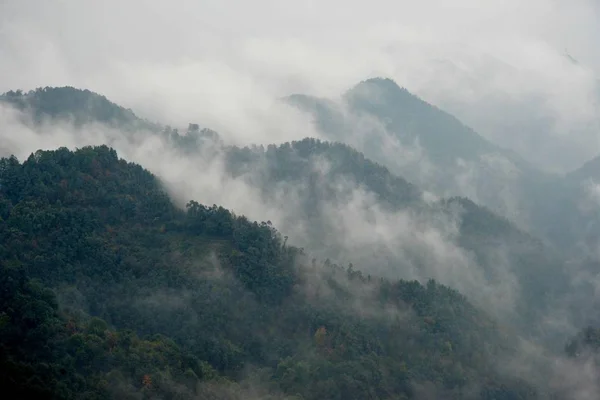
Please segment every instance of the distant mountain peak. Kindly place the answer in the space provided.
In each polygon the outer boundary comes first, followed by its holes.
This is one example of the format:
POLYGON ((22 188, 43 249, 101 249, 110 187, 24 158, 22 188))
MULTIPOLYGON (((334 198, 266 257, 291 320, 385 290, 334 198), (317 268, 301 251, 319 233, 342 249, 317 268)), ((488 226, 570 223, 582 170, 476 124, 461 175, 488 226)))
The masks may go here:
POLYGON ((386 88, 393 89, 401 90, 401 88, 393 79, 386 77, 373 77, 360 82, 360 83, 355 86, 366 85, 375 85, 386 88))
POLYGON ((35 121, 40 122, 46 118, 72 120, 76 125, 94 122, 116 124, 122 126, 131 124, 150 129, 155 125, 141 119, 131 110, 120 106, 110 101, 104 96, 87 89, 80 89, 70 86, 62 87, 42 87, 26 92, 20 90, 7 92, 0 95, 0 103, 6 103, 20 110, 31 112, 35 121))
POLYGON ((348 98, 369 96, 370 97, 381 97, 386 99, 395 97, 402 94, 410 94, 406 89, 401 87, 393 80, 391 78, 375 77, 360 82, 346 92, 345 97, 348 98))

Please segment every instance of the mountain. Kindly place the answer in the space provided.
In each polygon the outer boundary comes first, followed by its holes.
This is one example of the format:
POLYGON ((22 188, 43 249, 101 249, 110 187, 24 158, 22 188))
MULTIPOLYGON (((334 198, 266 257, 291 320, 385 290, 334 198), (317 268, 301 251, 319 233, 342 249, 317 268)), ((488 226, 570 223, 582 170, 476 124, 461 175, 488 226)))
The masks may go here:
POLYGON ((292 246, 268 223, 256 223, 216 205, 208 207, 190 200, 185 211, 174 206, 157 179, 139 165, 121 160, 113 149, 103 146, 36 152, 22 162, 13 157, 0 159, 0 300, 0 381, 7 392, 41 398, 212 398, 216 399, 281 398, 408 399, 430 397, 455 399, 535 398, 544 391, 496 369, 498 360, 516 355, 515 338, 459 293, 432 280, 424 284, 414 281, 384 279, 362 274, 358 265, 345 267, 313 260, 301 250, 292 246))
POLYGON ((78 89, 71 87, 46 87, 24 92, 22 90, 10 91, 0 95, 0 104, 4 103, 22 111, 28 111, 33 118, 34 123, 41 123, 45 120, 65 120, 73 123, 78 126, 88 123, 96 122, 113 125, 122 129, 129 128, 157 130, 159 126, 136 116, 130 109, 126 109, 110 101, 106 97, 91 91, 78 89))
POLYGON ((276 146, 245 148, 229 147, 224 150, 229 176, 245 181, 260 192, 260 201, 284 216, 277 221, 295 242, 324 258, 359 263, 364 270, 389 277, 424 280, 434 278, 464 292, 471 298, 489 302, 503 320, 521 326, 530 333, 538 329, 545 310, 557 308, 556 300, 569 290, 570 281, 564 269, 566 258, 536 238, 522 231, 509 221, 463 197, 426 201, 422 192, 415 186, 368 159, 361 153, 344 144, 324 142, 309 138, 276 146), (510 291, 515 304, 504 304, 506 291, 510 291), (278 210, 278 204, 290 205, 290 210, 278 210))
POLYGON ((437 162, 452 164, 458 158, 466 160, 474 159, 483 154, 498 151, 497 147, 488 142, 453 116, 422 100, 405 89, 399 87, 392 79, 373 78, 360 83, 344 94, 343 98, 351 113, 364 113, 374 116, 383 121, 387 130, 395 133, 404 145, 418 139, 421 146, 426 149, 429 156, 437 162))
POLYGON ((554 204, 550 205, 544 200, 560 195, 562 188, 561 177, 541 172, 513 152, 494 145, 453 116, 415 96, 389 79, 373 78, 360 83, 342 95, 339 101, 322 99, 304 95, 292 95, 283 100, 309 113, 314 117, 315 124, 325 138, 350 144, 370 158, 387 166, 395 173, 404 177, 421 188, 443 197, 466 196, 518 224, 520 228, 558 244, 564 240, 559 227, 549 216, 555 212, 554 204))
MULTIPOLYGON (((519 227, 560 246, 572 246, 571 237, 563 232, 566 221, 553 218, 559 210, 573 207, 564 197, 565 187, 557 177, 541 173, 513 153, 493 145, 452 116, 411 94, 389 79, 376 78, 362 82, 343 95, 341 103, 302 95, 291 95, 287 101, 315 114, 316 122, 327 139, 348 144, 426 191, 444 197, 460 196, 467 197, 516 223, 519 227)), ((172 144, 184 149, 194 149, 201 141, 214 141, 216 132, 191 123, 184 135, 175 129, 140 119, 131 111, 111 102, 103 96, 93 92, 69 87, 54 88, 46 87, 27 92, 13 91, 0 95, 0 102, 28 111, 37 125, 48 119, 72 121, 78 127, 94 122, 106 124, 128 134, 139 130, 165 135, 172 144)), ((117 139, 107 141, 108 145, 116 145, 117 139)))
POLYGON ((46 105, 32 94, 26 107, 13 100, 27 97, 20 92, 2 95, 34 118, 35 128, 42 133, 54 121, 74 123, 76 135, 98 122, 112 127, 106 141, 126 149, 139 148, 148 138, 162 150, 144 159, 162 181, 138 165, 124 161, 108 146, 38 151, 22 162, 13 157, 0 161, 0 347, 0 381, 7 389, 49 398, 403 398, 542 399, 560 383, 552 379, 554 365, 565 362, 558 351, 573 329, 598 324, 595 284, 600 266, 594 259, 572 257, 583 224, 578 201, 583 178, 576 174, 562 178, 541 174, 518 157, 487 142, 450 115, 422 101, 389 80, 371 80, 345 93, 342 102, 296 95, 287 99, 317 113, 316 123, 330 140, 308 138, 279 145, 230 146, 216 132, 192 123, 183 131, 155 124, 151 126, 101 96, 85 90, 44 88, 46 105), (469 196, 470 181, 451 175, 463 168, 481 168, 480 170, 478 191, 503 184, 534 221, 544 240, 516 225, 513 219, 469 196), (88 100, 115 106, 110 118, 93 108, 77 106, 88 100), (512 160, 518 179, 507 179, 505 160, 512 160), (183 187, 170 180, 182 159, 179 181, 187 180, 183 187), (212 199, 223 198, 227 206, 203 206, 190 198, 212 205, 212 199), (62 100, 61 93, 72 93, 80 101, 62 100), (531 354, 532 347, 540 347, 542 356, 531 354))
MULTIPOLYGON (((216 132, 191 124, 185 133, 166 127, 156 132, 165 142, 165 149, 172 148, 181 153, 177 158, 194 160, 189 168, 197 168, 197 179, 215 163, 224 169, 225 179, 245 184, 245 192, 257 193, 252 200, 267 211, 257 216, 274 221, 292 241, 320 259, 360 265, 365 273, 393 279, 416 279, 424 283, 431 278, 458 289, 506 323, 514 324, 529 334, 545 331, 542 323, 546 311, 558 308, 557 302, 569 289, 570 280, 563 269, 567 259, 558 252, 521 230, 512 223, 462 196, 432 202, 424 191, 384 166, 371 161, 362 153, 343 143, 325 142, 309 138, 281 145, 255 146, 243 148, 225 145, 216 132)), ((427 128, 431 116, 442 115, 442 120, 467 143, 473 140, 483 152, 492 148, 450 116, 427 105, 404 90, 397 91, 394 83, 388 80, 378 80, 374 83, 387 89, 377 99, 385 104, 395 98, 407 104, 406 119, 414 119, 412 126, 427 134, 430 142, 434 144, 437 130, 427 128), (424 115, 418 116, 417 111, 425 107, 424 115)), ((355 107, 368 107, 360 104, 369 88, 364 86, 356 93, 348 95, 355 107)), ((59 115, 74 113, 68 108, 63 108, 59 115)), ((140 146, 134 134, 132 146, 140 146)))

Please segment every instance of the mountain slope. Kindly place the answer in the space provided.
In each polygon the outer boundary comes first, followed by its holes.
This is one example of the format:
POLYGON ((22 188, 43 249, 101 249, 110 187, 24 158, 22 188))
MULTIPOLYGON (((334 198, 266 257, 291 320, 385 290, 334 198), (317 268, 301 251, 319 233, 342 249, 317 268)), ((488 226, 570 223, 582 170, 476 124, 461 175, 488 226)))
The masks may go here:
POLYGON ((422 398, 426 391, 447 398, 496 398, 500 395, 534 399, 535 390, 515 378, 503 377, 494 368, 495 358, 511 356, 512 339, 457 292, 431 281, 425 286, 417 282, 381 280, 364 276, 354 268, 307 262, 299 249, 287 245, 279 233, 267 223, 251 222, 222 208, 190 202, 185 212, 173 206, 153 175, 138 166, 119 159, 115 151, 104 146, 77 150, 38 151, 22 163, 14 158, 0 159, 0 253, 2 309, 0 313, 1 373, 4 389, 53 398, 152 398, 247 398, 251 393, 299 395, 303 398, 385 399, 422 398))
POLYGON ((351 112, 368 113, 386 122, 386 129, 397 134, 401 141, 407 144, 418 138, 421 145, 426 148, 430 157, 441 162, 451 164, 458 158, 469 160, 475 158, 479 155, 500 150, 488 142, 471 129, 449 114, 427 103, 389 79, 373 78, 360 83, 344 94, 343 98, 348 105, 351 112))
MULTIPOLYGON (((222 161, 229 179, 246 182, 246 190, 260 192, 255 200, 272 211, 272 216, 264 215, 264 219, 273 219, 294 241, 322 259, 331 259, 344 264, 352 262, 362 266, 365 273, 385 276, 391 279, 418 279, 423 282, 432 277, 462 291, 479 304, 484 302, 504 320, 514 323, 516 315, 520 326, 530 328, 543 316, 542 310, 556 308, 554 299, 567 290, 568 281, 562 268, 565 259, 501 218, 463 198, 433 203, 416 187, 384 167, 376 164, 349 146, 306 139, 278 146, 239 148, 224 145, 216 133, 191 124, 185 135, 169 128, 161 131, 166 146, 176 148, 187 159, 199 158, 198 175, 208 168, 206 157, 222 161)), ((346 96, 353 99, 356 108, 370 106, 358 104, 374 97, 380 103, 400 101, 407 110, 403 119, 410 120, 417 133, 424 131, 433 142, 438 135, 436 129, 429 129, 428 116, 442 115, 441 120, 453 126, 451 131, 463 136, 464 141, 475 141, 473 132, 445 113, 434 109, 388 80, 376 80, 358 87, 346 96), (364 94, 373 92, 371 84, 383 90, 379 96, 364 94)), ((69 114, 68 102, 56 101, 63 109, 60 114, 69 114)), ((480 141, 478 147, 486 151, 491 147, 480 141)), ((385 143, 379 143, 373 149, 386 149, 385 143)), ((394 116, 392 107, 383 115, 394 116)))
POLYGON ((360 83, 342 95, 339 102, 302 95, 292 95, 285 99, 289 103, 311 114, 317 127, 326 138, 350 144, 370 158, 387 166, 395 173, 401 175, 421 188, 443 197, 460 196, 468 197, 516 223, 522 228, 557 243, 562 242, 558 226, 548 218, 555 210, 552 206, 546 206, 546 198, 561 194, 560 178, 539 171, 513 152, 494 145, 452 116, 412 94, 389 79, 373 78, 360 83))
POLYGON ((507 220, 465 198, 455 198, 428 203, 418 188, 346 145, 307 138, 278 146, 243 148, 231 147, 224 149, 227 168, 232 177, 243 180, 260 191, 261 201, 276 211, 281 203, 292 208, 283 212, 284 218, 279 222, 296 242, 324 258, 360 263, 366 271, 385 276, 422 279, 435 278, 472 296, 485 296, 489 302, 497 296, 504 298, 509 291, 514 304, 489 304, 499 313, 522 326, 533 330, 545 310, 556 308, 555 299, 569 290, 569 280, 564 269, 565 258, 532 236, 520 230, 507 220))
POLYGON ((55 120, 67 120, 79 126, 88 123, 97 122, 117 126, 122 129, 126 128, 147 129, 154 130, 159 129, 158 125, 146 121, 136 116, 130 109, 126 109, 110 101, 105 97, 91 91, 78 89, 71 87, 46 87, 24 92, 20 90, 8 92, 0 95, 0 102, 14 107, 19 110, 30 112, 35 123, 40 123, 49 118, 55 120))

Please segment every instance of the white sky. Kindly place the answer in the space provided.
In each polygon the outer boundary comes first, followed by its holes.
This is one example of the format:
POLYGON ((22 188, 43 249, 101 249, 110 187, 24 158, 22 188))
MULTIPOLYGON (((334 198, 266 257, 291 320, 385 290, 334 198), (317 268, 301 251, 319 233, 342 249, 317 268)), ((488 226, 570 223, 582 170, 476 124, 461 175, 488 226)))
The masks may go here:
POLYGON ((336 95, 361 80, 376 75, 391 77, 423 98, 451 112, 499 144, 513 148, 545 168, 563 170, 575 167, 600 152, 599 132, 600 0, 488 0, 358 1, 217 0, 128 1, 52 0, 0 0, 0 91, 66 85, 92 89, 148 118, 172 124, 200 123, 247 140, 275 141, 304 136, 273 115, 273 99, 296 91, 321 95, 336 95), (580 64, 573 64, 563 55, 566 49, 580 64))

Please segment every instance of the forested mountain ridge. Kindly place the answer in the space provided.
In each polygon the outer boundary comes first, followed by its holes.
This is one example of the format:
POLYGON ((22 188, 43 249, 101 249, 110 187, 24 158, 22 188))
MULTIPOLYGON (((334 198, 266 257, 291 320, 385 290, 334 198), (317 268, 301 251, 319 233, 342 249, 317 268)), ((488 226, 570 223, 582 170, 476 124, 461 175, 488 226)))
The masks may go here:
MULTIPOLYGON (((304 95, 291 95, 285 100, 315 114, 317 124, 327 139, 348 144, 365 153, 367 157, 381 163, 419 187, 443 196, 459 196, 468 197, 515 222, 526 221, 525 227, 534 227, 533 232, 557 244, 567 243, 577 233, 575 228, 570 229, 569 235, 564 234, 564 225, 571 225, 569 219, 578 218, 577 205, 573 199, 564 197, 570 186, 553 176, 541 173, 512 152, 494 145, 452 116, 403 89, 390 79, 374 78, 360 83, 343 95, 344 109, 332 101, 304 95), (400 140, 401 146, 410 146, 417 143, 422 154, 400 154, 395 150, 398 145, 389 141, 400 140), (566 219, 550 225, 548 216, 557 214, 562 209, 566 219), (356 124, 355 118, 363 119, 368 115, 367 122, 356 124), (490 198, 485 197, 490 193, 498 193, 490 198), (356 114, 352 119, 347 114, 356 114), (393 149, 388 154, 385 149, 393 149)), ((219 140, 216 132, 191 123, 184 135, 175 129, 139 118, 134 112, 116 104, 96 93, 71 87, 45 87, 25 92, 21 90, 6 92, 0 96, 0 103, 7 104, 32 116, 35 123, 51 120, 61 120, 71 122, 78 126, 96 122, 109 125, 125 132, 144 130, 167 137, 173 144, 191 152, 200 142, 219 140)))
POLYGON ((306 259, 301 250, 289 245, 270 224, 251 222, 218 206, 206 207, 191 201, 185 212, 173 206, 155 177, 139 166, 119 159, 115 151, 105 146, 37 152, 21 163, 13 157, 0 160, 0 255, 2 308, 0 318, 2 388, 43 398, 236 398, 296 396, 307 399, 420 398, 424 395, 460 399, 534 398, 542 392, 515 378, 504 377, 494 368, 495 357, 507 357, 514 352, 511 337, 457 292, 439 284, 388 280, 362 274, 355 266, 343 267, 306 259))
POLYGON ((315 125, 326 139, 340 141, 350 144, 370 158, 385 165, 395 173, 404 177, 421 188, 443 197, 465 196, 507 218, 520 227, 557 245, 568 247, 571 237, 562 231, 563 221, 556 222, 550 217, 563 209, 569 218, 578 213, 569 203, 564 201, 565 185, 560 176, 540 171, 514 152, 495 145, 451 115, 402 88, 390 78, 372 78, 359 83, 342 95, 339 100, 323 99, 301 94, 292 95, 283 99, 290 104, 309 113, 314 119, 315 125))
POLYGON ((67 86, 68 87, 46 87, 24 92, 22 90, 10 91, 0 95, 0 104, 4 103, 22 111, 26 111, 32 116, 35 123, 42 123, 45 119, 64 120, 79 125, 96 122, 112 125, 124 129, 128 128, 156 130, 161 129, 158 125, 142 119, 135 115, 133 111, 120 106, 110 101, 106 97, 86 89, 82 90, 67 86))
POLYGON ((506 310, 513 321, 534 331, 542 309, 557 307, 555 301, 569 291, 569 280, 564 271, 565 258, 539 240, 520 230, 509 221, 463 197, 427 201, 417 187, 370 160, 347 145, 308 138, 278 146, 237 148, 233 146, 224 149, 226 164, 232 177, 240 177, 261 192, 261 201, 275 208, 278 203, 293 205, 293 211, 285 214, 291 225, 284 225, 303 246, 325 258, 359 263, 365 269, 389 277, 416 277, 423 279, 434 277, 453 287, 460 287, 472 295, 485 287, 498 288, 510 281, 516 280, 517 284, 512 287, 516 310, 506 310), (431 233, 443 235, 446 248, 439 256, 432 255, 431 249, 441 244, 428 238, 431 233), (386 235, 371 235, 367 238, 357 237, 347 230, 386 231, 386 235), (445 271, 454 263, 473 264, 448 276, 445 271), (461 280, 472 280, 480 280, 468 289, 461 280))
POLYGON ((459 157, 466 160, 474 158, 481 154, 499 150, 499 148, 486 140, 470 128, 451 115, 417 97, 404 88, 400 88, 394 81, 388 78, 374 78, 359 83, 342 96, 352 112, 365 112, 387 120, 388 124, 386 128, 401 135, 401 140, 406 143, 418 138, 421 145, 428 150, 431 157, 442 160, 447 163, 452 163, 459 157))
MULTIPOLYGON (((186 158, 222 158, 226 172, 231 178, 244 181, 252 188, 260 191, 259 201, 277 210, 282 217, 276 222, 294 241, 323 259, 329 258, 345 264, 354 262, 367 272, 392 278, 419 279, 423 282, 433 277, 470 295, 476 294, 493 302, 494 296, 504 296, 500 290, 509 289, 514 292, 511 299, 515 304, 502 304, 504 315, 518 316, 520 326, 538 329, 532 322, 541 319, 540 309, 551 309, 568 288, 569 280, 561 269, 565 261, 563 257, 503 219, 462 197, 433 203, 425 198, 421 190, 384 166, 372 162, 360 152, 342 143, 330 143, 309 138, 277 146, 254 146, 243 148, 225 145, 215 132, 190 124, 185 134, 165 126, 156 133, 186 158), (442 239, 440 254, 430 249, 439 247, 439 241, 430 243, 432 235, 442 239), (381 231, 382 225, 389 233, 373 235, 369 231, 381 231), (482 285, 496 295, 483 294, 482 285), (449 276, 447 271, 454 270, 457 263, 460 269, 449 276), (502 289, 502 285, 513 280, 509 287, 502 289), (359 219, 353 222, 349 217, 359 215, 359 219)), ((414 120, 414 126, 428 126, 413 109, 420 109, 426 104, 406 91, 397 92, 395 82, 377 79, 374 84, 386 88, 378 101, 385 103, 397 97, 412 105, 404 117, 414 120)), ((60 101, 62 93, 76 92, 78 96, 96 96, 90 92, 59 88, 42 91, 45 101, 52 103, 53 92, 58 97, 53 108, 62 109, 58 115, 70 114, 69 101, 60 101)), ((355 102, 365 101, 365 85, 352 96, 355 102)), ((102 121, 102 114, 96 115, 93 108, 87 108, 87 119, 102 121)), ((452 120, 453 132, 462 129, 459 122, 446 114, 443 121, 452 120)), ((427 130, 431 141, 436 137, 436 130, 427 130)), ((470 131, 464 140, 470 140, 474 132, 470 131)))
MULTIPOLYGON (((217 133, 190 123, 186 133, 141 121, 104 98, 102 107, 78 107, 98 95, 72 88, 36 90, 47 105, 36 108, 34 100, 20 108, 41 124, 56 121, 72 122, 85 132, 86 124, 99 122, 112 127, 133 146, 140 145, 136 129, 160 139, 164 150, 184 159, 195 180, 203 179, 203 168, 216 160, 224 176, 257 191, 267 219, 273 219, 296 247, 268 223, 254 223, 219 206, 205 207, 191 200, 184 211, 174 206, 156 178, 138 165, 122 161, 108 146, 35 152, 25 161, 5 157, 0 164, 0 266, 3 272, 0 320, 2 383, 23 393, 58 398, 292 398, 409 398, 524 399, 543 398, 554 389, 541 377, 519 376, 498 366, 515 359, 519 333, 543 345, 552 317, 566 315, 560 322, 580 326, 591 321, 599 305, 589 301, 595 290, 596 264, 586 265, 577 288, 570 286, 577 272, 562 253, 518 228, 510 221, 464 196, 435 199, 384 162, 377 164, 342 140, 331 142, 308 138, 278 145, 238 147, 225 144, 217 133), (489 300, 488 312, 507 308, 499 323, 472 305, 475 295, 489 300), (77 103, 61 98, 76 92, 77 103)), ((385 137, 373 135, 368 142, 372 151, 386 149, 385 137)), ((413 110, 404 116, 420 129, 430 128, 413 110)), ((549 327, 550 343, 564 342, 565 332, 549 327)), ((404 91, 399 96, 419 108, 427 104, 404 91)), ((591 327, 573 339, 572 343, 589 343, 591 327)), ((582 359, 570 344, 566 349, 576 362, 582 359)), ((571 213, 556 215, 576 226, 571 213)), ((346 121, 337 127, 353 134, 346 121)), ((364 107, 362 93, 355 108, 364 107)), ((203 199, 201 190, 189 198, 203 199)), ((571 201, 570 194, 563 190, 564 201, 571 201)), ((24 101, 22 92, 9 94, 24 101)), ((538 208, 561 206, 559 201, 538 208)))
MULTIPOLYGON (((568 243, 576 231, 572 230, 567 236, 562 228, 568 220, 553 224, 548 216, 556 214, 557 210, 565 210, 566 218, 577 217, 577 210, 570 199, 564 200, 565 191, 560 180, 537 171, 511 152, 497 147, 450 115, 403 89, 390 79, 375 78, 362 82, 343 95, 344 108, 334 102, 303 95, 291 95, 287 101, 315 114, 316 122, 326 139, 348 144, 419 187, 444 197, 457 196, 467 197, 520 224, 520 228, 533 228, 533 233, 558 244, 568 243), (401 150, 417 144, 417 150, 401 150)), ((11 91, 0 95, 0 103, 12 106, 30 116, 35 124, 52 121, 70 122, 79 127, 89 123, 102 123, 117 129, 126 135, 139 130, 164 136, 174 145, 192 152, 200 142, 218 140, 217 132, 191 124, 185 132, 142 119, 129 110, 92 91, 66 87, 46 87, 28 91, 11 91)))
MULTIPOLYGON (((526 161, 512 152, 494 145, 455 117, 418 97, 388 78, 371 78, 357 84, 342 95, 340 103, 327 99, 313 97, 308 95, 296 94, 288 96, 283 100, 314 114, 317 125, 327 134, 332 135, 338 140, 344 141, 352 130, 348 125, 348 114, 360 117, 367 115, 375 117, 378 123, 373 129, 381 129, 405 146, 417 142, 424 150, 433 163, 449 166, 454 165, 457 159, 468 161, 476 160, 483 155, 496 152, 501 153, 520 169, 534 169, 526 161)), ((367 154, 377 160, 382 158, 382 149, 373 147, 367 154), (379 151, 378 158, 370 152, 379 151)))

